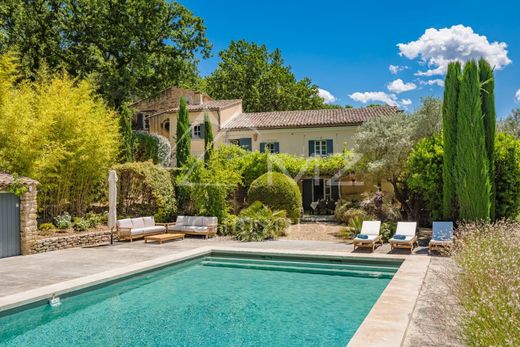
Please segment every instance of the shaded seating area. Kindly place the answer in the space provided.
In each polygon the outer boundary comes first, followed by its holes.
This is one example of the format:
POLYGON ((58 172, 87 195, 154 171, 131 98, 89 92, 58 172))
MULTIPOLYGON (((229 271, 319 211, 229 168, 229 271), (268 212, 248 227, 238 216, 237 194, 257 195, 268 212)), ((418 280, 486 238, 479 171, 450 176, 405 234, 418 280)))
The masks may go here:
POLYGON ((373 252, 378 242, 381 246, 383 243, 380 234, 381 221, 363 221, 361 232, 353 239, 353 243, 354 249, 361 247, 372 248, 373 252))
POLYGON ((389 241, 391 247, 391 251, 398 248, 407 249, 412 253, 415 246, 417 246, 417 238, 416 234, 417 224, 416 222, 398 222, 395 234, 389 241))
POLYGON ((167 230, 178 233, 182 233, 186 235, 196 235, 203 236, 206 238, 211 237, 216 235, 218 224, 218 217, 200 216, 178 216, 175 223, 168 223, 167 230))
POLYGON ((447 249, 453 245, 453 231, 454 227, 453 222, 447 221, 434 221, 432 225, 432 238, 429 243, 428 248, 429 253, 431 256, 432 251, 442 251, 447 249))
POLYGON ((130 240, 131 243, 135 239, 141 238, 150 235, 165 233, 167 228, 164 225, 156 224, 153 216, 149 216, 147 217, 143 217, 122 219, 117 221, 116 226, 117 231, 119 240, 130 240))

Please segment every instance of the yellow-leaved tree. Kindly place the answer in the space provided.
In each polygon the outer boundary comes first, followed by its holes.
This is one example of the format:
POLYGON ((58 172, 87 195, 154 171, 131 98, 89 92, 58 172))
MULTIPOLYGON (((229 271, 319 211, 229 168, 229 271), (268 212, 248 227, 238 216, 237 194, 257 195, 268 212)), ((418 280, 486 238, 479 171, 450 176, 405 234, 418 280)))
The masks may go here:
POLYGON ((118 115, 95 94, 92 84, 88 81, 71 79, 67 74, 50 76, 43 73, 34 81, 18 81, 16 59, 12 52, 0 56, 0 170, 15 173, 37 179, 40 183, 38 198, 40 216, 46 219, 66 211, 80 216, 91 203, 105 195, 103 185, 106 179, 108 169, 114 164, 119 148, 118 115))

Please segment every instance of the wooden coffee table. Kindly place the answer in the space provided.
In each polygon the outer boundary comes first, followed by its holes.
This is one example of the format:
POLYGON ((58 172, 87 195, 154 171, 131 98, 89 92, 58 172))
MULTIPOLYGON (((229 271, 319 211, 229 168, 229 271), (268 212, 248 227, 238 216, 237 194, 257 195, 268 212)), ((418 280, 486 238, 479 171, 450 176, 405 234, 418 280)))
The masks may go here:
POLYGON ((179 239, 184 239, 185 234, 175 233, 166 233, 162 234, 159 234, 147 236, 144 237, 145 243, 149 241, 156 241, 160 243, 158 244, 162 244, 164 240, 165 241, 179 239))

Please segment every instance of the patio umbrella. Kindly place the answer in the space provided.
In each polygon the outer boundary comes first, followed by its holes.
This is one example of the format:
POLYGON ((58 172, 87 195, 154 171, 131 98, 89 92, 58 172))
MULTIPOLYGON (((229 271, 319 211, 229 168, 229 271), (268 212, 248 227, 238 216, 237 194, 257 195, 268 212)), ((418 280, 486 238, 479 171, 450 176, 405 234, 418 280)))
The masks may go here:
POLYGON ((109 209, 108 222, 108 226, 110 230, 110 234, 111 238, 110 243, 113 244, 113 229, 115 228, 117 219, 117 182, 118 178, 115 170, 109 170, 109 176, 108 180, 109 184, 109 209))

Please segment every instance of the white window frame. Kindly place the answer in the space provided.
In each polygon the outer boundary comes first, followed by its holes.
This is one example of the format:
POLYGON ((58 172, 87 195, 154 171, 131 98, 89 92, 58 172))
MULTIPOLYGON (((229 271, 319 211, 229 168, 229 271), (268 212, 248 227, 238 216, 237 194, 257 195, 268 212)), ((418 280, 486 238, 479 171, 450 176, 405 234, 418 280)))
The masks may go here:
POLYGON ((314 152, 315 156, 326 156, 328 155, 327 148, 327 140, 315 140, 314 145, 314 152))

